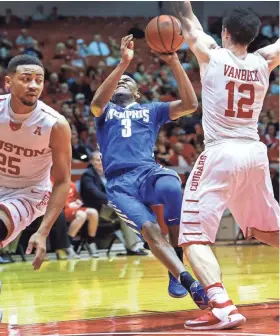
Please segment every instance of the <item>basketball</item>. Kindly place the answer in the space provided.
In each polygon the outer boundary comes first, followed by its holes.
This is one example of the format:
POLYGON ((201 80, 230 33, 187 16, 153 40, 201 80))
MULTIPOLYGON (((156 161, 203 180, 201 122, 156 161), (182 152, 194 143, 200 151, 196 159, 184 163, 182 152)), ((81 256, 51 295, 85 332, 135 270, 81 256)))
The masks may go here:
POLYGON ((161 15, 152 19, 148 24, 146 28, 145 33, 146 41, 150 48, 155 51, 161 53, 170 53, 179 50, 184 41, 184 38, 180 21, 176 18, 172 16, 168 15, 161 15))

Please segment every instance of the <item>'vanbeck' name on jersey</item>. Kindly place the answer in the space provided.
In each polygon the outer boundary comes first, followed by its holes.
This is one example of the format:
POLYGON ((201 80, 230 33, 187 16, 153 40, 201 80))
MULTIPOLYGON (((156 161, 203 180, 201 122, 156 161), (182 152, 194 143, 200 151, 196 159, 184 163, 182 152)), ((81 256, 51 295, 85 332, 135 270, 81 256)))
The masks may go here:
POLYGON ((107 114, 106 117, 105 121, 116 118, 117 119, 143 119, 144 122, 149 122, 150 117, 149 115, 149 111, 148 109, 136 110, 128 110, 121 112, 118 111, 114 109, 110 109, 107 114))
POLYGON ((258 74, 258 70, 254 70, 238 69, 229 65, 225 65, 224 68, 224 76, 226 76, 240 80, 245 81, 255 82, 259 81, 258 74))

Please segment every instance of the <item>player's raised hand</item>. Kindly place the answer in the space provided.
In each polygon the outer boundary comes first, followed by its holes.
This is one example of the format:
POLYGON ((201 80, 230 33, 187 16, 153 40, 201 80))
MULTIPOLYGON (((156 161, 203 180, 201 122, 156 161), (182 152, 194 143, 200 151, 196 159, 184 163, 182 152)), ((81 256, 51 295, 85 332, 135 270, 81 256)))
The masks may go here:
POLYGON ((36 252, 34 260, 32 264, 34 268, 34 270, 38 270, 41 266, 44 260, 46 253, 46 236, 41 234, 38 232, 36 232, 36 233, 32 235, 29 241, 28 246, 26 252, 26 254, 31 254, 34 247, 36 250, 36 252))
POLYGON ((121 41, 121 48, 122 60, 127 63, 131 62, 134 56, 134 47, 133 36, 131 33, 130 35, 123 37, 121 41))
POLYGON ((176 52, 170 53, 159 53, 152 50, 150 51, 157 56, 162 60, 169 65, 170 65, 175 62, 179 62, 179 60, 178 56, 176 52))

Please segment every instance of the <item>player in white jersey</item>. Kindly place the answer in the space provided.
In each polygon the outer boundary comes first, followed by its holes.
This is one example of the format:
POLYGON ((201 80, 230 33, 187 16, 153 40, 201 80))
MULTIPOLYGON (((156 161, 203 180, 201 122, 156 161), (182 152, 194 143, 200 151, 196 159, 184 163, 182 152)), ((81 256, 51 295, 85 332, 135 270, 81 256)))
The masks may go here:
POLYGON ((54 223, 64 206, 68 194, 70 181, 71 145, 70 128, 65 118, 57 112, 42 102, 38 100, 44 87, 44 69, 42 63, 37 58, 27 55, 20 55, 15 57, 9 62, 5 84, 11 93, 0 97, 0 246, 3 247, 15 239, 20 232, 38 217, 44 215, 40 228, 30 239, 26 253, 30 254, 35 247, 36 253, 33 265, 35 270, 39 269, 44 259, 46 251, 46 239, 54 223), (51 165, 54 184, 51 190, 50 173, 51 165))
POLYGON ((193 12, 189 1, 173 3, 175 14, 182 22, 186 42, 197 58, 199 63, 202 87, 203 123, 205 138, 205 150, 198 159, 186 185, 182 208, 179 241, 196 275, 203 285, 210 300, 211 311, 196 320, 185 322, 185 328, 193 330, 225 329, 241 325, 247 320, 239 312, 229 297, 221 281, 221 271, 217 261, 209 245, 214 243, 220 220, 224 210, 229 208, 247 238, 253 237, 272 246, 279 247, 279 206, 274 198, 270 177, 266 146, 260 142, 257 130, 257 124, 269 83, 270 72, 279 64, 279 41, 252 54, 247 52, 248 46, 257 36, 261 23, 258 17, 251 11, 244 9, 231 10, 223 19, 222 42, 223 48, 219 48, 214 40, 204 33, 203 29, 193 12))

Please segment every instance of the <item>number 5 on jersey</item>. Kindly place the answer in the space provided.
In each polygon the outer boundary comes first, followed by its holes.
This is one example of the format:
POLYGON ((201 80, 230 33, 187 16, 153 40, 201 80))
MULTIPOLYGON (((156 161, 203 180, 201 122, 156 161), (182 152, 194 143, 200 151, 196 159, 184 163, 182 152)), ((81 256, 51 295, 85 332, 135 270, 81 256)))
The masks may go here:
POLYGON ((131 123, 131 119, 122 119, 121 121, 122 127, 123 125, 122 132, 122 137, 130 137, 132 134, 131 123))

